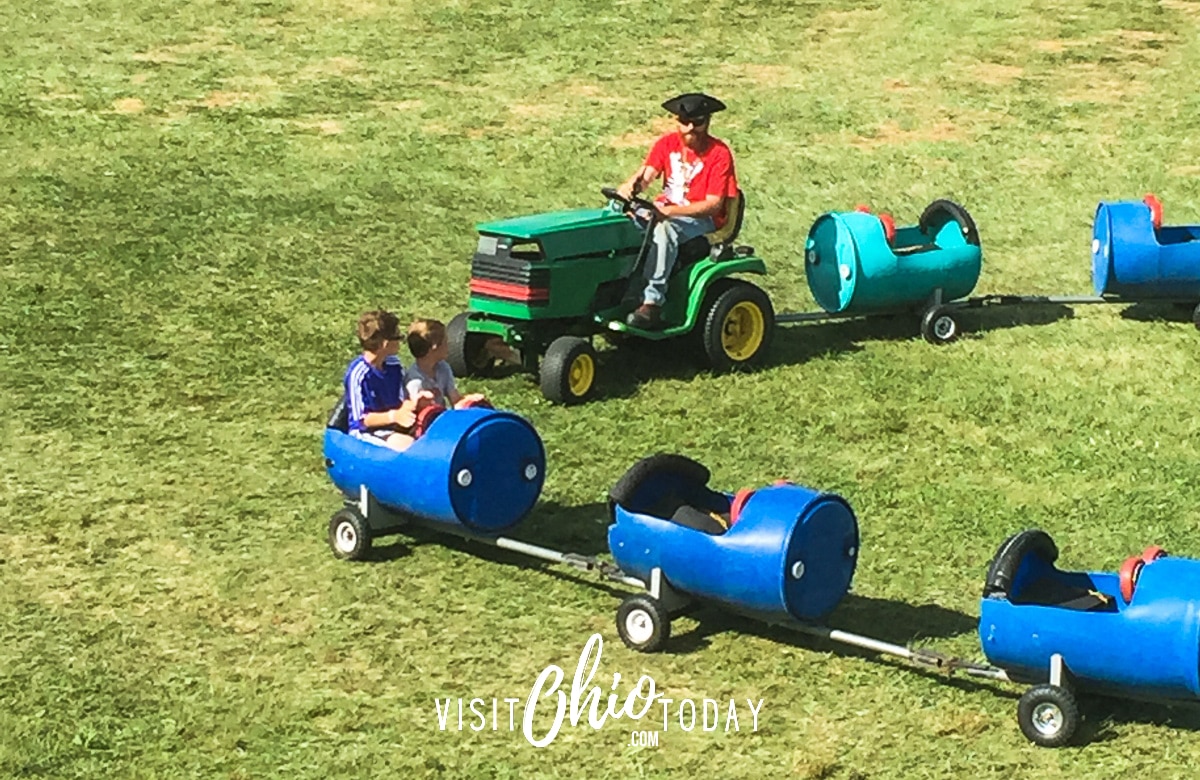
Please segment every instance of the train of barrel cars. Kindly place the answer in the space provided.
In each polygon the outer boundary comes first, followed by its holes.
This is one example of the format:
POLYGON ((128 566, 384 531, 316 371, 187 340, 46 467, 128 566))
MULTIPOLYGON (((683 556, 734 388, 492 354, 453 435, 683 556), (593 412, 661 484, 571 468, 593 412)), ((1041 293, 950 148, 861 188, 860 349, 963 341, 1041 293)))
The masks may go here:
MULTIPOLYGON (((1169 556, 1156 546, 1129 557, 1115 573, 1059 570, 1055 542, 1041 530, 1022 531, 1002 542, 986 574, 978 632, 986 663, 972 662, 831 628, 825 623, 849 589, 860 551, 857 517, 842 497, 786 482, 728 493, 710 487, 707 467, 681 455, 659 454, 635 463, 610 491, 609 561, 520 541, 506 536, 531 512, 541 492, 547 463, 541 439, 526 419, 507 411, 476 407, 442 414, 402 453, 349 436, 341 403, 325 428, 324 453, 328 474, 347 502, 329 521, 329 544, 338 558, 361 559, 374 539, 416 523, 596 574, 636 590, 617 607, 616 628, 626 646, 649 653, 667 646, 672 618, 698 601, 942 672, 1030 684, 1018 704, 1018 724, 1028 740, 1053 748, 1070 742, 1080 722, 1076 691, 1138 698, 1184 700, 1200 698, 1200 560, 1169 556)), ((591 397, 597 372, 593 340, 691 338, 714 371, 754 366, 768 349, 775 323, 910 312, 920 319, 923 338, 940 345, 959 336, 963 308, 1014 303, 1081 303, 1167 301, 1196 306, 1192 319, 1200 326, 1200 226, 1163 226, 1160 201, 1101 203, 1096 212, 1091 250, 1095 296, 971 296, 982 266, 978 229, 965 209, 947 199, 930 203, 915 225, 897 227, 890 216, 861 209, 823 214, 810 229, 805 257, 808 284, 822 312, 775 315, 766 292, 733 274, 765 274, 765 265, 750 246, 736 244, 744 199, 734 199, 726 235, 683 245, 669 288, 664 329, 646 332, 625 324, 623 299, 646 254, 645 234, 624 213, 640 206, 606 190, 608 206, 536 215, 483 224, 472 264, 470 307, 448 327, 452 368, 459 374, 483 374, 493 368, 485 340, 499 337, 516 349, 551 401, 575 404, 591 397)))

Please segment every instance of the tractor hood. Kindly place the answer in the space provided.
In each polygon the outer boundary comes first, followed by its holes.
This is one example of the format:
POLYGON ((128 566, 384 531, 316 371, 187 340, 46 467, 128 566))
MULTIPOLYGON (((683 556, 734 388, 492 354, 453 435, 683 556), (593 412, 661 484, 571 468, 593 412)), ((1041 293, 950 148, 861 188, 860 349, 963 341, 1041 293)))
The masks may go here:
POLYGON ((481 224, 477 228, 482 237, 493 237, 509 243, 535 242, 539 245, 541 258, 550 261, 573 258, 637 252, 643 238, 643 232, 625 215, 607 208, 593 208, 544 213, 481 224))
POLYGON ((516 239, 535 240, 549 234, 603 227, 629 222, 628 218, 607 208, 590 208, 541 213, 478 224, 476 229, 482 234, 511 237, 516 239))

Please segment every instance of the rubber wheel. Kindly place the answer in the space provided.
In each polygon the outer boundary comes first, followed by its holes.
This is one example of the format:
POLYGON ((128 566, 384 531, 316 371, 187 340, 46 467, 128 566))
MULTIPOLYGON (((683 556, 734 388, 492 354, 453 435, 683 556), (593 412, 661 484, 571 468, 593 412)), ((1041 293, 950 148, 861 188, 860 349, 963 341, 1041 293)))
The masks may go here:
POLYGON ((701 314, 701 344, 704 355, 711 369, 717 372, 747 368, 762 361, 768 351, 775 327, 773 307, 767 294, 755 285, 740 280, 733 280, 726 284, 715 288, 709 296, 707 304, 701 314))
POLYGON ((594 391, 597 372, 596 354, 590 343, 581 337, 561 336, 551 343, 542 360, 540 368, 540 385, 543 395, 552 402, 564 404, 576 404, 587 400, 594 391))
POLYGON ((1080 717, 1078 706, 1073 694, 1063 687, 1046 684, 1036 686, 1028 690, 1021 698, 1018 705, 1018 720, 1022 733, 1032 742, 1042 747, 1060 747, 1068 743, 1079 725, 1080 717))
POLYGON ((921 333, 924 339, 931 344, 938 345, 947 344, 957 339, 960 333, 960 327, 957 319, 949 307, 935 306, 925 312, 921 321, 921 333))
POLYGON ((486 341, 492 337, 487 334, 469 332, 467 312, 462 312, 454 317, 447 326, 446 330, 448 347, 447 361, 456 376, 489 376, 492 372, 494 361, 486 348, 486 341))
POLYGON ((616 625, 619 636, 627 647, 645 653, 655 652, 661 649, 669 637, 670 631, 670 618, 663 606, 657 599, 645 594, 636 594, 625 599, 618 608, 616 616, 616 625))
POLYGON ((328 542, 336 558, 348 560, 362 560, 371 550, 372 538, 370 528, 356 507, 347 506, 331 515, 328 531, 328 542))
POLYGON ((1200 304, 1197 304, 1193 310, 1192 319, 1193 323, 1197 329, 1200 329, 1200 304))

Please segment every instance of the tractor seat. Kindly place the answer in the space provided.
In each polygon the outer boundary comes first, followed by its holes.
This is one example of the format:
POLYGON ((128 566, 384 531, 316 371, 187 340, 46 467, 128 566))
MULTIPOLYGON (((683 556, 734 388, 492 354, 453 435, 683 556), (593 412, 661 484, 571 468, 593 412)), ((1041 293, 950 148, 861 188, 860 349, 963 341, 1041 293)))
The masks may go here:
POLYGON ((716 260, 724 260, 732 258, 735 254, 733 242, 740 232, 745 212, 745 194, 739 189, 736 195, 725 200, 725 222, 722 227, 713 232, 690 239, 679 246, 675 269, 678 270, 709 256, 716 260))

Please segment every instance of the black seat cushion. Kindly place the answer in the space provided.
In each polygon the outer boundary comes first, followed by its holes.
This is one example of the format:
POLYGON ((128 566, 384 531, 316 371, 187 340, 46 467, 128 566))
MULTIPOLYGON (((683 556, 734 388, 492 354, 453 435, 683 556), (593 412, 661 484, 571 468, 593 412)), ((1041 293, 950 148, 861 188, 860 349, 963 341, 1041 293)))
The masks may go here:
POLYGON ((706 237, 702 235, 692 238, 680 245, 674 269, 675 273, 708 256, 711 251, 711 247, 706 237))
POLYGON ((1080 611, 1095 611, 1112 612, 1117 611, 1116 599, 1113 595, 1101 593, 1087 586, 1091 583, 1069 581, 1066 576, 1059 572, 1060 576, 1043 576, 1028 585, 1016 596, 1011 599, 1013 604, 1049 606, 1080 611))

